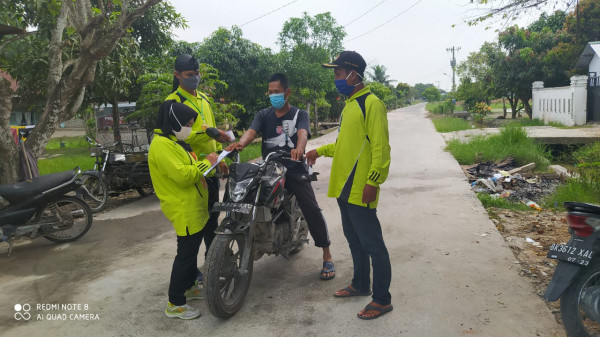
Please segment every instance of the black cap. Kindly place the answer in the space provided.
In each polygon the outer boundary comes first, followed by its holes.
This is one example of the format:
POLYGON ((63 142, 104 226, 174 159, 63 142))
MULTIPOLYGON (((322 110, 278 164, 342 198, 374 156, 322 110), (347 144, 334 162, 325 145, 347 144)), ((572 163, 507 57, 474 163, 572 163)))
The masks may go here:
POLYGON ((366 68, 366 63, 361 55, 354 51, 344 51, 337 56, 335 60, 330 63, 322 64, 323 68, 336 68, 343 67, 353 69, 362 74, 366 68))
POLYGON ((198 70, 199 68, 199 63, 195 57, 191 55, 187 54, 181 54, 176 58, 175 65, 175 70, 179 72, 191 70, 198 70))

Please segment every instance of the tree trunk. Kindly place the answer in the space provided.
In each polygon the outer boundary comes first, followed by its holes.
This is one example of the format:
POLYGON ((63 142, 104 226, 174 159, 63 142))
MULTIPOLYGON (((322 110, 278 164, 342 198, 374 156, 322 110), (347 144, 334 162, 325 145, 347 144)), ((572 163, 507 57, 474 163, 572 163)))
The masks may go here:
POLYGON ((532 117, 532 107, 530 105, 528 100, 522 100, 523 104, 525 108, 525 112, 526 112, 530 119, 534 119, 532 117))
POLYGON ((13 91, 8 80, 0 77, 0 184, 9 184, 17 181, 17 174, 18 154, 17 147, 12 136, 10 129, 10 117, 12 109, 12 101, 13 91))
POLYGON ((506 102, 504 96, 502 99, 503 101, 503 116, 505 119, 507 115, 506 102))
POLYGON ((314 128, 314 135, 317 136, 319 135, 318 122, 319 121, 318 114, 318 108, 317 103, 315 100, 314 107, 314 123, 315 127, 314 128))
MULTIPOLYGON (((136 19, 140 17, 152 6, 162 0, 147 0, 134 10, 122 13, 118 20, 109 25, 105 21, 106 14, 92 17, 92 9, 89 1, 81 0, 73 1, 63 1, 56 25, 52 28, 49 49, 49 71, 47 79, 48 92, 43 114, 25 144, 36 157, 42 154, 48 141, 60 122, 73 118, 80 107, 84 97, 86 86, 93 83, 96 67, 99 60, 107 56, 116 46, 121 38, 127 33, 127 29, 136 19), (78 58, 62 62, 63 50, 63 35, 68 23, 72 23, 81 38, 78 58)), ((123 0, 123 6, 127 7, 129 1, 123 0)))
POLYGON ((113 128, 114 142, 120 142, 120 146, 121 150, 123 150, 123 146, 122 141, 120 127, 120 116, 118 106, 118 101, 116 97, 113 100, 112 104, 112 108, 113 128))
POLYGON ((511 95, 512 96, 508 96, 507 98, 511 107, 511 118, 514 119, 516 118, 517 111, 517 107, 519 99, 511 95))

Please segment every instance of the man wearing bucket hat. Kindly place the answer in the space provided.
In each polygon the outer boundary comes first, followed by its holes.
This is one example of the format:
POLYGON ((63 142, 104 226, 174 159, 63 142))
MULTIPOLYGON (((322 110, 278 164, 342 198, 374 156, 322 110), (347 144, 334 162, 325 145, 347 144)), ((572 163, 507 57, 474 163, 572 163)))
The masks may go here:
POLYGON ((353 261, 354 271, 353 278, 349 286, 334 293, 334 297, 372 296, 372 300, 357 316, 362 319, 375 319, 393 310, 389 288, 391 281, 391 266, 388 252, 383 239, 381 226, 376 213, 380 186, 387 178, 390 162, 389 134, 386 109, 384 103, 371 92, 368 86, 363 83, 366 63, 361 55, 353 51, 343 51, 333 62, 321 65, 326 68, 333 68, 335 77, 335 86, 341 94, 348 97, 340 118, 340 125, 337 141, 310 151, 306 155, 308 164, 313 164, 319 156, 333 157, 328 196, 336 198, 340 209, 344 234, 348 241, 353 261), (371 259, 373 270, 373 288, 371 293, 370 278, 370 263, 371 259))

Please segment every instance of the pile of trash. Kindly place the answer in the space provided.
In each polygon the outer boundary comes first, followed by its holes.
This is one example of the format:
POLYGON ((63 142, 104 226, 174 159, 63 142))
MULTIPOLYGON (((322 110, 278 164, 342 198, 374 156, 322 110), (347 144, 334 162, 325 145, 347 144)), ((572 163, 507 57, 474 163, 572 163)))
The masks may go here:
POLYGON ((536 164, 532 163, 522 166, 517 166, 513 158, 509 158, 500 162, 489 161, 472 165, 466 165, 462 166, 463 170, 467 176, 471 184, 471 189, 477 193, 486 193, 497 198, 506 198, 514 202, 521 202, 534 209, 541 210, 539 204, 544 197, 554 192, 557 187, 562 184, 564 176, 556 173, 551 173, 535 174, 530 172, 535 168, 536 164))

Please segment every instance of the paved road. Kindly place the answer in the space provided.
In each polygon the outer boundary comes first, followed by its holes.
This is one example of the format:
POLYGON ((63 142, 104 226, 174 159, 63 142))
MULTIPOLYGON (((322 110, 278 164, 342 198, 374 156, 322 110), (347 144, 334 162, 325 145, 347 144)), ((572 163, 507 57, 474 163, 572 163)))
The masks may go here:
MULTIPOLYGON (((395 311, 373 322, 356 319, 356 314, 369 300, 365 298, 337 299, 332 297, 333 290, 346 286, 351 276, 350 254, 342 233, 337 204, 325 196, 331 160, 319 159, 316 169, 322 173, 314 187, 329 224, 332 247, 338 275, 333 281, 319 281, 320 250, 311 245, 289 260, 279 257, 264 257, 255 263, 254 274, 247 301, 241 311, 229 320, 215 319, 203 301, 191 302, 201 308, 204 316, 194 321, 171 320, 163 317, 169 274, 175 249, 172 227, 156 209, 156 201, 147 200, 136 210, 127 211, 96 221, 88 234, 79 241, 69 245, 57 246, 41 239, 16 247, 11 258, 0 256, 0 298, 0 323, 4 336, 171 336, 181 335, 210 336, 464 336, 564 336, 564 332, 525 278, 519 277, 515 259, 472 192, 459 166, 449 154, 443 151, 444 141, 424 115, 424 105, 419 105, 394 111, 389 114, 392 149, 391 173, 382 190, 379 212, 392 261, 393 277, 391 290, 395 311), (31 322, 17 321, 13 318, 15 302, 33 304, 31 322), (88 305, 88 310, 37 310, 37 304, 76 303, 88 305), (71 321, 70 313, 98 314, 99 321, 71 321), (36 320, 38 314, 55 320, 36 320), (58 320, 58 314, 66 314, 67 321, 58 320)), ((333 132, 310 143, 311 147, 336 140, 333 132)))

